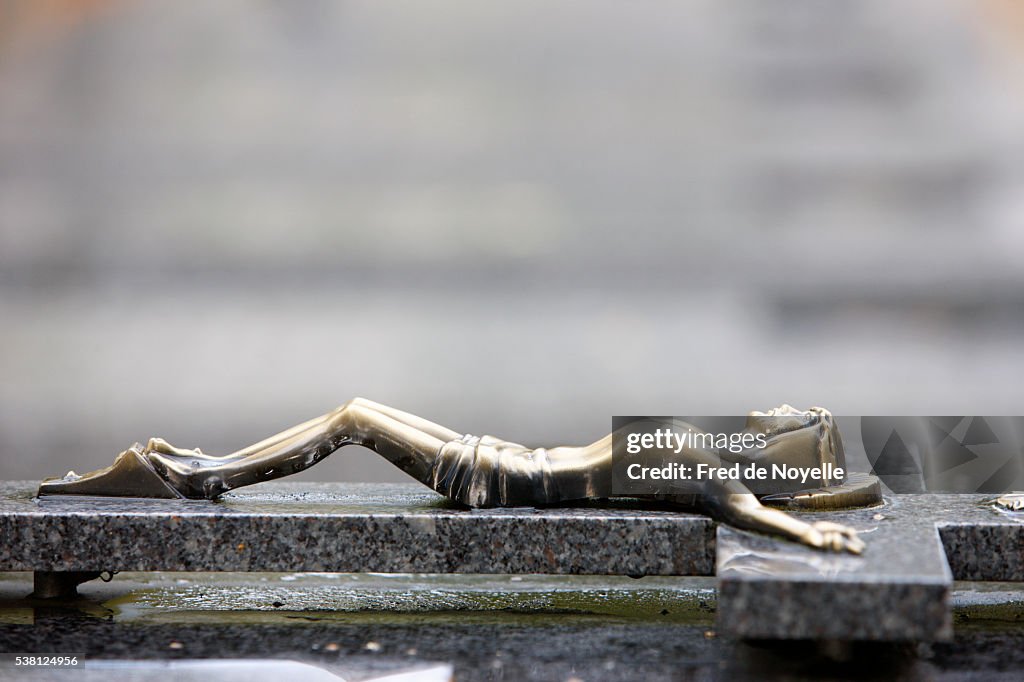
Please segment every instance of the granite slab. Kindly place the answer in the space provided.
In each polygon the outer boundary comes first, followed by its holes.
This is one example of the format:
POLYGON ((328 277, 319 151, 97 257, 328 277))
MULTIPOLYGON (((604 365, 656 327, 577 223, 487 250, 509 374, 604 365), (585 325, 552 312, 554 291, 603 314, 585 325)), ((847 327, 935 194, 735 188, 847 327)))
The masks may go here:
POLYGON ((835 521, 855 527, 868 546, 862 556, 823 553, 776 539, 723 527, 718 528, 717 574, 719 579, 718 626, 723 633, 747 638, 877 640, 947 640, 951 635, 949 596, 952 579, 1016 581, 1024 579, 1024 514, 997 511, 980 495, 896 495, 877 507, 824 514, 804 514, 802 518, 835 521))
POLYGON ((34 499, 35 482, 0 483, 0 571, 35 571, 37 576, 90 571, 251 571, 421 573, 653 575, 718 575, 717 628, 722 634, 751 639, 924 641, 948 639, 951 632, 949 596, 953 580, 1024 580, 1024 513, 998 512, 979 495, 898 495, 877 507, 839 512, 801 514, 802 518, 836 521, 856 527, 868 545, 862 557, 817 551, 775 538, 717 526, 705 516, 633 507, 627 502, 570 508, 467 510, 416 484, 341 484, 267 483, 230 494, 218 502, 66 497, 34 499))
POLYGON ((474 510, 456 507, 430 489, 414 484, 359 484, 267 483, 226 495, 219 502, 58 496, 34 500, 35 482, 0 482, 0 571, 283 571, 429 573, 524 573, 643 575, 712 575, 714 568, 714 523, 699 515, 625 507, 535 509, 521 508, 474 510))

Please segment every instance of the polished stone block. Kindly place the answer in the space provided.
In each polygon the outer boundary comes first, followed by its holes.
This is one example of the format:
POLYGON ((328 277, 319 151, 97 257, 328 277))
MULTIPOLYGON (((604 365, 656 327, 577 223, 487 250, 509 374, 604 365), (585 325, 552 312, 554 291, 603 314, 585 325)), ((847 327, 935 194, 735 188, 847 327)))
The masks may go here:
POLYGON ((489 574, 718 575, 717 630, 724 635, 753 639, 924 641, 948 639, 951 633, 949 596, 953 579, 1018 581, 1024 577, 1024 514, 996 511, 979 495, 898 495, 873 508, 801 515, 804 519, 837 521, 856 527, 868 545, 863 556, 816 551, 791 542, 721 526, 700 515, 631 507, 628 502, 571 508, 466 510, 419 485, 270 483, 231 493, 218 502, 66 497, 34 499, 35 482, 0 483, 0 571, 35 571, 38 589, 63 577, 102 571, 272 571, 489 574))
POLYGON ((952 579, 1018 581, 1024 577, 1024 514, 997 511, 980 495, 895 495, 879 507, 822 514, 805 514, 802 518, 834 521, 855 527, 868 546, 862 556, 823 553, 780 540, 724 527, 718 529, 717 573, 719 580, 718 622, 720 631, 745 638, 879 640, 945 640, 952 636, 949 597, 952 579))
POLYGON ((711 575, 714 569, 714 523, 700 515, 633 509, 621 504, 610 508, 514 508, 475 510, 455 507, 439 495, 417 484, 264 484, 224 496, 220 502, 59 496, 33 500, 36 482, 0 483, 0 570, 67 571, 283 571, 437 573, 522 573, 648 575, 711 575))

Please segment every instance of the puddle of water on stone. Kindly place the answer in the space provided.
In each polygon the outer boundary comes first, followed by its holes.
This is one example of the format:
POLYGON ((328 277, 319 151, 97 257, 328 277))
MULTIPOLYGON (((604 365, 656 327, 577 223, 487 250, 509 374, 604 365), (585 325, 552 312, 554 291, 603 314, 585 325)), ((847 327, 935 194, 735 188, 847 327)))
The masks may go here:
POLYGON ((1010 623, 1024 623, 1024 589, 1019 583, 971 582, 956 582, 951 597, 955 628, 969 627, 974 628, 1004 628, 1010 623))
POLYGON ((686 588, 664 585, 665 579, 648 579, 652 584, 634 587, 607 580, 530 578, 519 576, 460 576, 305 574, 262 575, 257 581, 206 580, 206 576, 172 579, 165 577, 105 601, 102 606, 112 611, 116 620, 155 622, 201 617, 238 619, 243 612, 247 619, 265 620, 280 617, 342 618, 355 613, 388 613, 566 614, 624 619, 653 618, 675 622, 711 622, 715 606, 715 591, 706 578, 686 588))

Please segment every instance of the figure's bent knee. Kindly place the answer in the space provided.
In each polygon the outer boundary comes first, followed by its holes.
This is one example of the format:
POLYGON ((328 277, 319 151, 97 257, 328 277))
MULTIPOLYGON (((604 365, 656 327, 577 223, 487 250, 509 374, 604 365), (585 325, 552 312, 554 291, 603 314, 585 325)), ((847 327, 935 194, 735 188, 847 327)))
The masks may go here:
POLYGON ((367 399, 357 396, 347 401, 334 410, 335 412, 339 412, 354 406, 359 407, 372 407, 373 403, 367 399))
POLYGON ((359 398, 355 398, 339 406, 332 414, 330 420, 330 428, 334 435, 333 439, 340 444, 344 442, 361 443, 370 437, 371 423, 375 413, 366 407, 366 400, 359 398))
POLYGON ((333 415, 337 415, 343 413, 359 400, 358 398, 354 398, 343 403, 336 407, 331 413, 333 415))
POLYGON ((351 420, 356 412, 365 408, 365 402, 360 398, 354 398, 337 407, 332 413, 332 420, 344 422, 346 419, 351 420))
POLYGON ((372 402, 360 397, 355 397, 342 404, 333 410, 331 414, 335 419, 340 418, 343 420, 346 418, 351 419, 355 413, 362 411, 372 410, 372 402))

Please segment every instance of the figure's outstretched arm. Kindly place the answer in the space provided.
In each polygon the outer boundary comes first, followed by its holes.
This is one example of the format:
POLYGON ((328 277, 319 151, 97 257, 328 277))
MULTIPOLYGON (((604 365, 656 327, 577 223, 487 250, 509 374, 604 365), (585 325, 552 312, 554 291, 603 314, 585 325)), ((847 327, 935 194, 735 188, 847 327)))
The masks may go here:
MULTIPOLYGON (((696 507, 716 520, 738 528, 780 536, 815 548, 856 553, 861 553, 865 545, 852 528, 828 522, 809 523, 777 509, 766 507, 758 499, 741 481, 715 478, 691 482, 692 490, 680 495, 654 495, 655 499, 676 503, 689 508, 696 507)), ((804 459, 813 462, 823 444, 816 438, 793 438, 793 431, 779 431, 769 436, 766 450, 779 459, 793 461, 804 459)), ((713 470, 723 466, 723 460, 717 452, 697 447, 684 447, 677 451, 669 449, 659 453, 665 462, 676 461, 683 462, 692 467, 702 464, 713 470)), ((650 419, 651 428, 670 428, 684 432, 703 433, 694 426, 677 420, 650 419)), ((830 418, 827 427, 819 433, 820 438, 828 441, 827 447, 836 447, 838 435, 830 418)), ((609 440, 608 447, 624 447, 626 438, 609 440)), ((625 433, 637 429, 636 423, 623 427, 625 433)), ((779 421, 774 418, 767 423, 774 427, 779 421)), ((659 455, 656 450, 649 450, 650 455, 655 458, 659 455)))
POLYGON ((814 548, 861 554, 866 546, 853 528, 830 522, 806 522, 782 511, 764 506, 753 494, 736 480, 716 484, 714 491, 710 490, 699 498, 698 503, 703 510, 717 520, 737 528, 781 536, 814 548))

